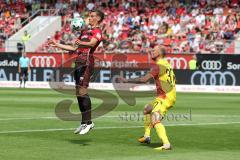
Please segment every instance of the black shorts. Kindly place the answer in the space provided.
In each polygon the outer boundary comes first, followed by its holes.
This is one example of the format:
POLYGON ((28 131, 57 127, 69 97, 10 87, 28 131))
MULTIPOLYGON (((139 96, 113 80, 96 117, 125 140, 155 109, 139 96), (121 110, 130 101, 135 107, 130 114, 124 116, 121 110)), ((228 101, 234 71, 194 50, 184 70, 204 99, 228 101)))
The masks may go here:
POLYGON ((21 68, 20 76, 23 77, 27 77, 28 75, 28 68, 21 68))
POLYGON ((76 65, 74 73, 74 77, 76 86, 85 87, 83 88, 88 88, 91 77, 93 75, 93 71, 94 69, 93 65, 78 65, 76 62, 76 65))

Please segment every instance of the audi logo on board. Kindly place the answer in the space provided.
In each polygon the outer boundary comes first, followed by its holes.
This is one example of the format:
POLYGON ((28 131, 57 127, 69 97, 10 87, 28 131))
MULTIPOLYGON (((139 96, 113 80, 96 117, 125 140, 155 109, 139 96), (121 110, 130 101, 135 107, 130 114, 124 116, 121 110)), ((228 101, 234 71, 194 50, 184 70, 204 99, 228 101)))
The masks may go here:
POLYGON ((188 63, 186 59, 182 57, 178 58, 179 57, 168 57, 165 59, 167 59, 170 64, 171 64, 172 68, 177 69, 187 69, 188 67, 188 63))
POLYGON ((236 84, 236 78, 234 74, 232 72, 228 71, 221 72, 219 71, 197 71, 193 73, 191 77, 191 84, 194 85, 213 85, 211 86, 219 85, 221 86, 226 85, 230 85, 235 86, 236 84))
POLYGON ((221 61, 211 60, 205 60, 201 62, 201 68, 204 70, 220 70, 222 68, 222 64, 221 61))
POLYGON ((30 65, 33 67, 56 67, 56 61, 55 57, 51 56, 32 56, 30 59, 30 65))

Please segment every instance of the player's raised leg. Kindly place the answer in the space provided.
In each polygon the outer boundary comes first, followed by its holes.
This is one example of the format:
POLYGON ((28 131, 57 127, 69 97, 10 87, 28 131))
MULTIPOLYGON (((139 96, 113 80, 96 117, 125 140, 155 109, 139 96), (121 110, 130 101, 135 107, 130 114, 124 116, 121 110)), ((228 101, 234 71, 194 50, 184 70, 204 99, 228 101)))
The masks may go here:
POLYGON ((82 130, 84 125, 83 118, 83 112, 85 112, 85 110, 82 106, 81 108, 80 102, 81 104, 81 96, 79 94, 79 87, 80 86, 76 85, 76 95, 79 107, 80 112, 81 110, 82 117, 82 121, 80 123, 78 128, 75 128, 77 129, 73 132, 76 134, 77 134, 82 130))
POLYGON ((76 129, 74 133, 77 134, 77 133, 81 134, 85 134, 89 132, 94 126, 94 125, 91 120, 91 102, 90 98, 88 94, 88 87, 90 79, 91 76, 93 72, 93 68, 88 66, 84 66, 78 63, 76 63, 76 67, 74 77, 75 75, 76 89, 76 94, 80 111, 81 111, 82 116, 82 120, 79 127, 76 129))
POLYGON ((85 134, 91 130, 94 126, 93 122, 91 120, 91 102, 90 98, 87 93, 87 88, 81 87, 82 86, 77 86, 76 88, 76 92, 79 108, 81 112, 82 116, 82 120, 79 126, 74 132, 76 134, 85 134))
POLYGON ((87 88, 81 87, 79 89, 79 96, 77 97, 79 106, 82 113, 82 128, 80 132, 78 133, 81 134, 85 134, 91 130, 94 126, 93 122, 91 120, 91 101, 89 96, 87 92, 87 88))

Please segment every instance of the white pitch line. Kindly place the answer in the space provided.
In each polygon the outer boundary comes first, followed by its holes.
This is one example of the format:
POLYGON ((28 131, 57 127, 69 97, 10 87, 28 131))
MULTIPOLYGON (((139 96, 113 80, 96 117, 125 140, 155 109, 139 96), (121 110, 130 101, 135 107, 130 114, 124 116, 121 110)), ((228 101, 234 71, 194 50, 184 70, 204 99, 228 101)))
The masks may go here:
MULTIPOLYGON (((11 131, 1 131, 0 134, 17 133, 24 133, 41 132, 48 132, 63 131, 67 131, 76 129, 74 128, 56 128, 54 129, 45 129, 31 130, 27 130, 11 131)), ((170 126, 168 127, 177 126, 196 126, 213 125, 221 125, 236 124, 240 124, 240 122, 216 122, 212 123, 199 123, 191 124, 187 123, 177 124, 165 124, 165 126, 170 126)), ((111 126, 109 127, 95 127, 94 129, 98 130, 107 129, 121 129, 138 128, 143 128, 143 126, 129 126, 117 127, 111 126)))
MULTIPOLYGON (((0 119, 0 121, 4 121, 19 120, 33 120, 48 119, 60 119, 57 117, 51 116, 53 117, 18 117, 14 118, 16 117, 10 118, 4 118, 0 119)), ((100 116, 102 117, 98 117, 97 119, 102 118, 117 118, 120 116, 100 116)))
POLYGON ((57 117, 28 117, 30 118, 26 117, 22 117, 24 118, 4 118, 0 119, 0 121, 5 121, 18 120, 32 120, 45 119, 57 119, 57 117))
MULTIPOLYGON (((59 119, 58 117, 50 116, 48 117, 21 117, 5 118, 0 118, 0 121, 5 121, 20 120, 33 120, 48 119, 59 119)), ((233 118, 240 117, 240 115, 200 115, 196 114, 195 116, 193 113, 192 118, 197 117, 212 117, 217 118, 215 117, 224 118, 233 118)), ((106 118, 120 118, 120 116, 115 115, 109 116, 111 115, 107 116, 109 115, 106 116, 102 116, 95 119, 106 118)), ((143 118, 143 117, 141 114, 139 118, 143 118)), ((131 115, 131 113, 128 114, 131 115)), ((122 116, 124 116, 123 114, 122 116)))
POLYGON ((164 126, 197 126, 212 125, 220 125, 235 124, 240 124, 240 122, 212 122, 208 123, 191 123, 193 124, 189 123, 184 123, 180 124, 182 123, 178 124, 167 124, 164 126))
MULTIPOLYGON (((27 130, 11 131, 4 131, 0 132, 0 134, 15 133, 22 133, 37 132, 47 132, 62 131, 66 131, 73 130, 76 128, 59 128, 55 129, 47 129, 31 130, 27 130)), ((97 130, 106 129, 116 129, 131 128, 139 128, 143 126, 127 126, 125 127, 95 127, 94 130, 97 129, 97 130)))

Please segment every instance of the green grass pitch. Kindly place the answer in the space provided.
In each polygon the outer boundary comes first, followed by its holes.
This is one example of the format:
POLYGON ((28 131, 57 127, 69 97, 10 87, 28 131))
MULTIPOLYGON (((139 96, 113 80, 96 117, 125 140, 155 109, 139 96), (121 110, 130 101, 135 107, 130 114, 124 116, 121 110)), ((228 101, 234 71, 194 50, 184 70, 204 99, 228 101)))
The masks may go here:
MULTIPOLYGON (((177 93, 177 104, 168 112, 168 116, 164 121, 168 135, 173 146, 173 151, 156 151, 152 148, 160 146, 160 142, 156 135, 155 130, 152 130, 152 143, 149 145, 138 144, 137 138, 143 135, 142 119, 141 115, 144 105, 153 99, 147 98, 137 99, 137 106, 129 106, 120 99, 117 109, 101 117, 94 120, 95 124, 95 128, 86 135, 82 136, 73 134, 73 128, 77 127, 79 122, 68 122, 57 119, 54 112, 55 106, 59 101, 66 99, 70 99, 74 100, 71 110, 77 113, 78 109, 76 101, 74 97, 58 93, 52 90, 42 89, 14 89, 0 88, 0 160, 80 160, 92 159, 115 160, 161 160, 237 160, 240 156, 240 101, 239 94, 211 94, 189 93, 177 93)), ((91 100, 94 108, 102 101, 97 99, 91 100)))

